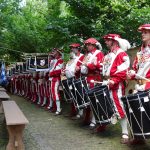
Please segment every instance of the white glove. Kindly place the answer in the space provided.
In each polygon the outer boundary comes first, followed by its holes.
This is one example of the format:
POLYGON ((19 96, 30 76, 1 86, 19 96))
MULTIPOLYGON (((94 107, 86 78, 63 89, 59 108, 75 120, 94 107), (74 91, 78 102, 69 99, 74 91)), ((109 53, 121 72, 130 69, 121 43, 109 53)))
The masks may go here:
POLYGON ((102 50, 102 47, 100 43, 98 42, 97 41, 96 45, 99 50, 102 50))
POLYGON ((114 85, 116 83, 112 80, 107 80, 109 81, 108 84, 110 85, 114 85))
POLYGON ((145 89, 145 84, 143 85, 136 84, 135 86, 135 90, 138 91, 144 91, 145 89))
POLYGON ((84 74, 88 74, 88 68, 86 66, 82 65, 81 68, 81 73, 84 74))
POLYGON ((129 70, 131 71, 128 71, 128 75, 133 76, 137 73, 133 70, 129 70))
POLYGON ((102 86, 103 85, 108 85, 109 81, 107 80, 103 80, 102 86))
POLYGON ((127 73, 127 78, 130 79, 136 75, 136 72, 133 70, 129 70, 127 73))

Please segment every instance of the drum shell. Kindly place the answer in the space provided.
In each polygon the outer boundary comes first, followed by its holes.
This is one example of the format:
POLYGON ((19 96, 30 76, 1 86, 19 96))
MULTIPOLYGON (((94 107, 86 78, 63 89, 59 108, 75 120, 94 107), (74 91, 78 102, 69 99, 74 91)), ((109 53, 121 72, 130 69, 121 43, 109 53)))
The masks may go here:
POLYGON ((103 86, 99 85, 87 91, 88 96, 90 101, 91 107, 97 123, 104 124, 109 124, 111 120, 112 115, 114 114, 114 110, 112 101, 110 97, 109 91, 107 86, 103 86))
POLYGON ((134 138, 142 139, 149 138, 150 138, 150 91, 142 91, 144 92, 139 92, 135 94, 131 94, 127 96, 121 98, 124 104, 125 109, 130 126, 132 129, 133 134, 134 138))

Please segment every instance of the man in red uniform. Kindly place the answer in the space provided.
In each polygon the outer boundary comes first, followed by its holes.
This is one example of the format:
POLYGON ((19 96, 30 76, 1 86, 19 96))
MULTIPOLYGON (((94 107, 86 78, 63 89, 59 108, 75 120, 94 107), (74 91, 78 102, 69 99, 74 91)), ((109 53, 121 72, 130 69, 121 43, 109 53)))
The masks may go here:
POLYGON ((32 95, 31 94, 31 82, 32 78, 32 74, 31 71, 28 75, 27 80, 27 87, 28 87, 27 91, 28 91, 27 95, 27 99, 30 100, 32 95))
POLYGON ((57 115, 61 114, 60 101, 59 87, 60 81, 60 77, 63 66, 62 52, 63 51, 57 48, 54 48, 52 53, 54 57, 53 63, 51 64, 52 66, 50 67, 52 67, 49 73, 51 82, 51 94, 53 102, 53 111, 57 111, 54 113, 57 115))
POLYGON ((48 89, 50 89, 49 85, 50 87, 49 76, 49 72, 45 72, 45 77, 44 75, 45 81, 44 85, 45 93, 45 97, 44 98, 46 99, 45 106, 46 109, 49 110, 50 102, 50 90, 48 89))
MULTIPOLYGON (((102 52, 101 51, 102 48, 99 42, 94 38, 90 38, 86 40, 85 40, 84 44, 85 44, 87 50, 87 54, 85 54, 85 55, 82 66, 81 67, 81 73, 87 77, 86 79, 88 84, 89 88, 93 88, 94 87, 94 83, 91 82, 92 80, 97 81, 101 81, 101 75, 100 75, 102 67, 101 64, 104 56, 102 52)), ((86 108, 85 111, 84 124, 88 124, 90 122, 90 127, 93 128, 95 127, 96 121, 95 123, 95 118, 92 112, 92 119, 90 120, 90 111, 91 113, 90 107, 86 108)))
MULTIPOLYGON (((51 110, 53 106, 53 104, 51 103, 53 103, 52 99, 51 90, 51 78, 49 76, 49 72, 47 73, 46 74, 46 78, 45 76, 46 82, 46 94, 47 100, 45 108, 48 110, 51 110)), ((49 62, 50 66, 49 71, 51 71, 51 69, 53 69, 54 62, 53 64, 54 57, 51 51, 49 54, 49 62)))
MULTIPOLYGON (((148 79, 150 79, 150 67, 149 63, 150 47, 150 24, 145 24, 141 26, 138 29, 139 32, 142 32, 142 39, 143 43, 140 51, 138 52, 137 53, 136 57, 133 63, 133 70, 128 73, 132 76, 132 79, 142 79, 140 78, 144 77, 148 79)), ((149 82, 145 80, 145 82, 143 79, 142 83, 141 83, 136 86, 136 90, 139 91, 143 91, 149 89, 150 89, 150 82, 149 82)))
POLYGON ((37 92, 38 83, 37 85, 38 79, 38 73, 37 72, 33 72, 33 77, 31 81, 31 86, 32 94, 31 101, 34 103, 38 102, 37 101, 37 96, 38 98, 37 94, 38 90, 37 92))
POLYGON ((13 73, 11 76, 11 82, 10 80, 11 88, 10 92, 13 94, 15 94, 15 75, 13 73))
POLYGON ((21 89, 21 95, 24 96, 25 94, 25 75, 23 74, 22 73, 21 84, 22 82, 21 87, 22 91, 21 89))
POLYGON ((29 75, 25 74, 25 88, 24 93, 25 91, 24 97, 27 97, 28 90, 26 89, 28 89, 27 86, 27 76, 29 75))
MULTIPOLYGON (((84 55, 80 53, 81 47, 79 43, 72 43, 70 46, 71 51, 70 54, 70 59, 67 63, 65 67, 65 70, 63 72, 63 76, 64 74, 67 78, 68 79, 74 78, 77 79, 81 76, 80 68, 84 57, 84 55)), ((73 102, 71 104, 71 111, 70 116, 74 118, 71 119, 76 119, 80 118, 82 114, 82 110, 79 110, 79 111, 78 115, 77 112, 73 102), (76 117, 73 117, 74 116, 76 117)), ((73 93, 72 94, 73 96, 73 93)))
POLYGON ((42 108, 44 105, 44 91, 45 93, 44 88, 44 72, 42 71, 41 70, 39 74, 41 74, 39 76, 38 85, 39 99, 38 103, 42 108))
MULTIPOLYGON (((70 45, 70 48, 72 52, 75 56, 75 59, 73 64, 75 65, 75 68, 73 69, 74 75, 76 78, 76 79, 80 77, 81 75, 80 71, 82 62, 84 58, 84 55, 80 52, 81 48, 81 45, 78 43, 74 43, 70 45)), ((68 68, 70 69, 73 67, 68 68)))
POLYGON ((104 38, 106 45, 109 48, 110 52, 104 57, 103 66, 103 74, 105 79, 107 79, 107 83, 109 87, 110 91, 110 97, 112 98, 115 110, 115 115, 120 121, 121 126, 122 130, 122 134, 121 141, 122 144, 127 144, 128 142, 129 137, 128 136, 127 121, 125 115, 125 113, 122 100, 121 101, 121 97, 125 94, 125 86, 124 81, 125 83, 127 73, 129 68, 129 64, 130 64, 129 58, 125 51, 130 48, 130 45, 128 41, 124 39, 121 38, 120 35, 116 34, 107 34, 109 35, 105 35, 104 38))
MULTIPOLYGON (((150 24, 143 24, 145 25, 141 25, 138 29, 138 31, 142 33, 142 41, 143 43, 141 47, 141 50, 137 52, 135 59, 133 63, 133 70, 130 70, 128 76, 128 77, 133 79, 137 79, 138 82, 135 87, 135 92, 140 91, 144 91, 150 89, 150 82, 147 80, 145 79, 149 79, 150 81, 150 24)), ((134 139, 130 141, 130 144, 143 144, 146 142, 143 140, 138 139, 134 139)))

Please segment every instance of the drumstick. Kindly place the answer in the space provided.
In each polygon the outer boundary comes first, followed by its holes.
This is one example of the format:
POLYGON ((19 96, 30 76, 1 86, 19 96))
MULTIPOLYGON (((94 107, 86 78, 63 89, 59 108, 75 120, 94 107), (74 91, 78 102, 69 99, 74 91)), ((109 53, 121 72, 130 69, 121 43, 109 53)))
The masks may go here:
POLYGON ((102 82, 97 81, 93 80, 90 80, 91 83, 104 83, 102 82))
POLYGON ((146 80, 150 82, 150 80, 137 74, 134 74, 137 76, 141 78, 142 79, 146 80))

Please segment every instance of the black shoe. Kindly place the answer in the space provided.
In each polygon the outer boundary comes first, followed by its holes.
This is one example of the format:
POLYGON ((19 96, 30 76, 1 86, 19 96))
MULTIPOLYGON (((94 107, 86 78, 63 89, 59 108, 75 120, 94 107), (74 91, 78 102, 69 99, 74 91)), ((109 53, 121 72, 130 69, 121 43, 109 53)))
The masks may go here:
POLYGON ((133 139, 129 141, 128 144, 129 145, 142 145, 146 144, 145 140, 143 139, 133 139))

